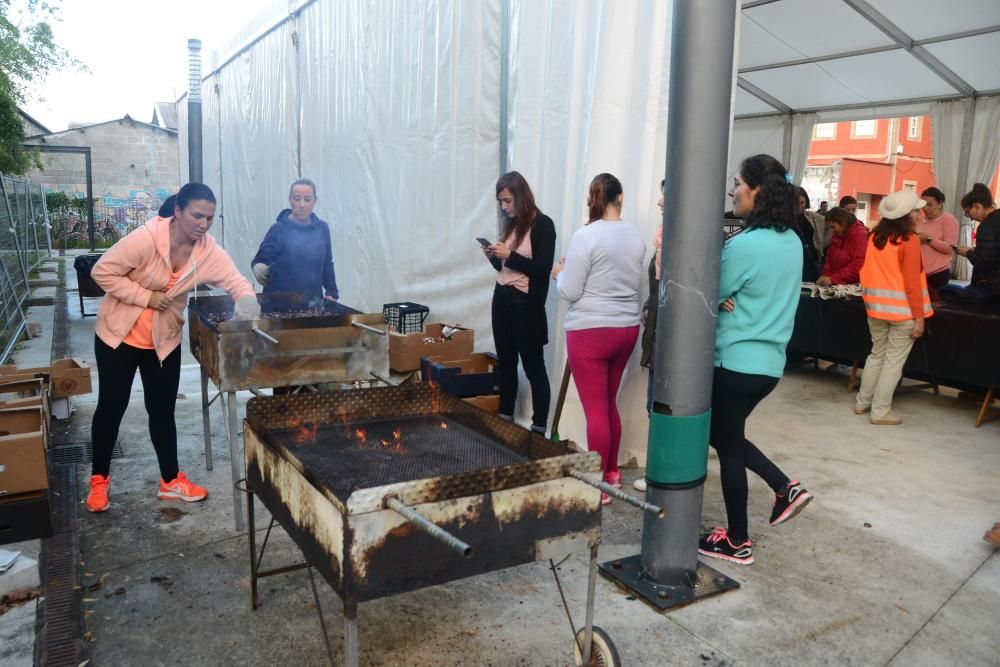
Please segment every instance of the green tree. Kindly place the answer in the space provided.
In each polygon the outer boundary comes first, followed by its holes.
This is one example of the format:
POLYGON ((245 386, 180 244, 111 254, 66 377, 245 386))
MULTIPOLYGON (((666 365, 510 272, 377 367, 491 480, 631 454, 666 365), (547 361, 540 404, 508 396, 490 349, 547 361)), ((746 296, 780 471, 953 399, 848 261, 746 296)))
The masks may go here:
POLYGON ((59 0, 17 0, 16 5, 9 0, 0 0, 0 172, 22 174, 34 166, 41 166, 37 151, 23 149, 24 134, 17 108, 23 103, 30 88, 44 78, 50 71, 68 66, 81 67, 67 52, 55 43, 50 22, 59 20, 59 0))

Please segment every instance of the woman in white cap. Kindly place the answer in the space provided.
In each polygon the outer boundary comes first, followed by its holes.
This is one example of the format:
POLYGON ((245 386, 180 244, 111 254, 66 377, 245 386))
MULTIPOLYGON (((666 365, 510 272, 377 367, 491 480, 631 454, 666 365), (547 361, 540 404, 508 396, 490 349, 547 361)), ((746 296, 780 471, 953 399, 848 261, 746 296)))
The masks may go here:
POLYGON ((924 218, 923 208, 927 203, 911 191, 900 191, 885 197, 879 205, 880 221, 871 232, 860 278, 872 341, 872 351, 866 362, 854 412, 862 415, 871 410, 870 423, 877 425, 899 425, 903 420, 891 410, 893 394, 914 341, 924 335, 924 319, 933 315, 921 255, 921 242, 914 229, 924 218))

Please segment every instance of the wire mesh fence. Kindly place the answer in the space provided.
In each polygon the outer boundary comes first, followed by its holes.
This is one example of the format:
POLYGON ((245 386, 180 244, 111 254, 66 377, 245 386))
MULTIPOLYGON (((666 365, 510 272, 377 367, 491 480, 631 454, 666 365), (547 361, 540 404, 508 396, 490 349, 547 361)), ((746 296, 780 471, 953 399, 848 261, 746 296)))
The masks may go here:
POLYGON ((24 311, 29 295, 29 281, 33 272, 48 255, 51 245, 48 233, 48 224, 42 187, 25 179, 0 174, 0 259, 0 356, 0 363, 4 363, 23 334, 25 327, 24 311))

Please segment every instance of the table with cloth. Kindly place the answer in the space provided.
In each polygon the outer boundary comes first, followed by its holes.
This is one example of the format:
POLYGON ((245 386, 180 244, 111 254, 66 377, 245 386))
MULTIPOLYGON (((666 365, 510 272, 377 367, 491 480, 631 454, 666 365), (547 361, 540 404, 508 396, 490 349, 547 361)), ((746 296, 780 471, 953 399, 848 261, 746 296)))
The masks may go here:
MULTIPOLYGON (((952 387, 985 397, 975 426, 981 426, 1000 381, 1000 312, 993 306, 980 306, 937 301, 933 303, 934 316, 926 320, 924 336, 915 343, 903 370, 904 377, 952 387)), ((871 349, 871 341, 863 302, 860 298, 824 299, 804 294, 800 296, 793 333, 788 345, 789 356, 808 357, 862 367, 871 349)))

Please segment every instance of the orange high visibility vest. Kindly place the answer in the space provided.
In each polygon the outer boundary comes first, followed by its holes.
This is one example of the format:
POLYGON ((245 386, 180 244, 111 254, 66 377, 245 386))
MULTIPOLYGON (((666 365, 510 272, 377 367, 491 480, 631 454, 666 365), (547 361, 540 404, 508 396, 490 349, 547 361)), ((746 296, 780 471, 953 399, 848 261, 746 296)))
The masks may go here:
MULTIPOLYGON (((902 321, 915 319, 906 294, 902 268, 901 245, 895 245, 890 241, 880 250, 874 246, 873 237, 869 237, 866 258, 860 273, 860 281, 867 314, 870 318, 892 321, 902 321)), ((933 313, 924 272, 920 271, 919 277, 922 294, 923 318, 930 317, 933 313)))

